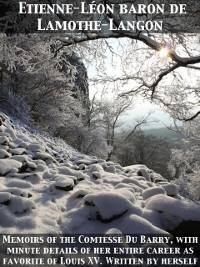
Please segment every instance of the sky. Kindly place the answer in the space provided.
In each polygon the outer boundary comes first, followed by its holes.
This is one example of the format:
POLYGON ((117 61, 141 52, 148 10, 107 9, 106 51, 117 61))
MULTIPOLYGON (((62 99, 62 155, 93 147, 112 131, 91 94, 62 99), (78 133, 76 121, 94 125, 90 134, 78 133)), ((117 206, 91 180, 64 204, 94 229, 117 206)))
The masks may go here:
POLYGON ((151 113, 149 119, 151 122, 141 128, 149 129, 152 128, 160 128, 165 127, 165 125, 169 126, 173 124, 173 120, 170 117, 166 112, 162 111, 160 107, 151 103, 147 101, 145 101, 138 97, 138 100, 134 107, 129 111, 128 111, 126 116, 123 117, 123 119, 126 125, 130 126, 133 125, 134 121, 133 117, 134 118, 146 117, 149 113, 150 111, 151 113))
MULTIPOLYGON (((127 114, 123 116, 121 120, 123 119, 124 125, 131 126, 134 124, 135 119, 139 118, 143 118, 147 116, 151 112, 150 120, 155 121, 145 126, 145 128, 159 128, 171 125, 173 124, 173 121, 167 113, 161 110, 159 106, 151 103, 150 101, 142 99, 143 98, 138 96, 134 97, 134 101, 133 108, 127 112, 127 114)), ((117 57, 113 58, 115 63, 113 68, 112 63, 112 59, 113 61, 112 55, 110 51, 105 51, 104 70, 107 74, 112 76, 113 73, 121 73, 120 64, 120 59, 121 58, 117 57)), ((104 85, 99 85, 99 84, 95 86, 91 83, 89 83, 89 87, 90 99, 92 99, 95 93, 97 98, 100 98, 104 85)), ((89 80, 98 77, 99 70, 95 63, 88 65, 88 74, 89 80)), ((109 89, 103 92, 105 98, 112 100, 116 93, 109 89)), ((113 46, 112 47, 118 54, 118 43, 113 39, 108 40, 109 44, 113 46)), ((131 84, 126 84, 123 89, 126 89, 127 85, 127 92, 131 84)))
MULTIPOLYGON (((152 122, 142 127, 146 129, 153 128, 160 128, 165 127, 165 125, 169 126, 173 124, 173 120, 168 113, 162 110, 158 105, 154 104, 147 100, 145 100, 141 97, 138 96, 134 98, 133 104, 131 109, 126 112, 126 114, 121 117, 121 121, 124 122, 124 126, 133 126, 134 122, 137 120, 135 119, 143 118, 147 117, 150 112, 151 114, 149 118, 149 120, 152 122)), ((100 99, 101 93, 103 89, 101 86, 95 87, 93 84, 89 83, 89 96, 91 100, 95 94, 96 94, 95 98, 100 99)), ((111 91, 108 91, 104 92, 104 97, 109 100, 112 100, 115 95, 116 94, 111 91)), ((91 73, 88 73, 90 78, 91 73)))
MULTIPOLYGON (((158 105, 154 104, 147 100, 145 100, 141 97, 138 96, 134 98, 134 99, 132 107, 130 110, 126 111, 126 114, 122 116, 120 121, 124 122, 123 123, 123 127, 127 128, 125 127, 133 126, 136 120, 138 119, 147 117, 150 112, 151 114, 148 121, 152 121, 146 125, 145 124, 142 128, 148 129, 153 128, 160 128, 165 127, 165 125, 169 126, 173 124, 173 120, 171 119, 169 114, 163 111, 158 105)), ((92 99, 94 94, 98 94, 95 97, 100 99, 101 91, 101 86, 95 87, 91 84, 89 85, 90 99, 92 99)), ((104 94, 105 98, 109 100, 112 100, 115 95, 114 93, 110 91, 106 91, 104 94)))

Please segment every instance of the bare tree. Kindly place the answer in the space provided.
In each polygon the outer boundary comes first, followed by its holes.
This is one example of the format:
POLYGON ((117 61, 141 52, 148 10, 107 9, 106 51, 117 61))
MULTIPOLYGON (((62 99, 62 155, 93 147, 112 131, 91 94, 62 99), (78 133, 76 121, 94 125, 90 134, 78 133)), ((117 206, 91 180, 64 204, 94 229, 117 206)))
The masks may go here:
POLYGON ((132 99, 125 97, 127 98, 118 98, 113 101, 104 102, 104 107, 102 115, 103 117, 103 125, 104 123, 106 137, 107 143, 110 148, 110 150, 108 154, 107 160, 110 160, 112 155, 114 152, 116 146, 117 146, 115 138, 116 131, 119 126, 120 126, 120 122, 119 119, 120 119, 122 115, 124 115, 127 110, 131 108, 132 103, 132 99))
POLYGON ((126 125, 126 121, 124 117, 129 110, 133 110, 133 115, 134 113, 134 103, 135 99, 129 96, 123 97, 115 97, 110 95, 111 100, 106 99, 104 95, 101 95, 101 99, 96 99, 96 94, 93 98, 91 104, 90 129, 97 129, 101 132, 105 139, 108 147, 107 152, 107 161, 111 160, 115 154, 115 151, 120 148, 125 146, 127 142, 128 142, 138 129, 147 124, 153 122, 150 118, 151 112, 145 117, 138 118, 134 118, 134 115, 132 117, 132 124, 134 125, 128 126, 126 125), (125 132, 122 136, 118 134, 123 131, 123 128, 126 128, 125 132))
MULTIPOLYGON (((129 88, 122 92, 121 95, 134 94, 139 93, 148 98, 160 104, 170 112, 172 116, 184 121, 192 120, 200 114, 199 105, 200 100, 199 91, 199 82, 198 73, 200 69, 199 65, 200 61, 199 34, 188 33, 189 31, 198 32, 197 28, 191 26, 190 21, 194 16, 197 20, 199 3, 192 1, 187 1, 187 19, 182 21, 183 27, 190 27, 187 33, 175 32, 172 24, 170 24, 166 16, 166 27, 161 35, 153 32, 147 33, 142 31, 124 30, 121 27, 120 30, 111 30, 107 32, 103 31, 97 32, 79 31, 60 38, 61 44, 58 50, 66 46, 68 47, 80 45, 86 50, 88 42, 90 48, 89 53, 85 52, 90 59, 92 54, 97 58, 100 54, 97 48, 104 51, 110 51, 113 55, 117 55, 116 49, 116 45, 112 46, 108 39, 113 38, 119 41, 119 46, 121 46, 121 54, 119 55, 121 68, 119 74, 115 72, 112 75, 102 74, 102 68, 99 68, 101 72, 98 82, 107 83, 109 88, 111 83, 117 83, 116 87, 118 88, 125 84, 131 85, 129 88), (165 59, 161 58, 165 50, 165 59)), ((126 15, 121 15, 116 11, 114 14, 109 12, 99 16, 99 20, 109 21, 113 21, 117 29, 119 28, 121 20, 127 19, 126 15)), ((104 5, 106 10, 106 5, 123 3, 120 1, 108 1, 99 1, 98 3, 104 5)), ((147 15, 146 20, 153 20, 158 19, 151 15, 147 15)), ((129 5, 137 3, 136 1, 129 1, 124 3, 129 5)), ((131 17, 137 21, 137 14, 131 17)), ((151 2, 147 0, 147 5, 151 2)))
MULTIPOLYGON (((134 133, 134 135, 131 135, 129 139, 128 139, 123 143, 121 145, 115 152, 118 159, 121 164, 125 166, 136 164, 143 164, 164 176, 164 177, 169 178, 169 173, 167 169, 167 162, 169 161, 171 152, 170 151, 168 141, 163 138, 158 138, 154 136, 150 135, 146 135, 141 129, 137 129, 134 133)), ((123 134, 127 135, 127 131, 123 134)))
MULTIPOLYGON (((198 13, 200 2, 191 0, 186 2, 187 10, 187 14, 180 18, 182 23, 175 25, 178 21, 176 16, 170 17, 169 13, 163 14, 147 13, 140 19, 146 22, 150 21, 154 22, 160 19, 164 19, 164 27, 162 33, 151 32, 135 29, 124 29, 121 24, 122 21, 133 21, 138 22, 142 14, 125 12, 125 14, 119 13, 119 6, 123 4, 127 6, 128 11, 132 5, 138 6, 139 2, 131 0, 132 1, 109 0, 95 2, 95 8, 99 5, 104 12, 91 12, 91 14, 80 14, 80 10, 76 10, 73 14, 57 14, 54 16, 49 15, 47 19, 65 21, 76 20, 77 25, 73 31, 45 34, 41 37, 37 37, 47 43, 52 39, 56 44, 56 54, 66 47, 78 52, 82 56, 89 62, 95 58, 98 68, 101 72, 98 82, 102 81, 104 84, 117 83, 116 88, 121 88, 125 83, 130 86, 120 94, 129 95, 139 93, 148 98, 160 104, 170 112, 172 116, 185 121, 191 120, 195 118, 200 114, 199 105, 200 100, 199 89, 199 78, 200 48, 199 44, 200 36, 198 33, 198 13), (108 24, 111 20, 115 29, 94 31, 78 29, 78 20, 90 21, 91 22, 97 20, 108 24), (103 77, 102 71, 104 67, 107 51, 109 51, 114 56, 118 55, 120 59, 117 64, 121 66, 121 71, 110 74, 103 77), (108 39, 114 39, 118 41, 121 48, 121 54, 116 49, 116 43, 112 46, 108 39), (113 5, 116 7, 113 13, 107 7, 113 5), (166 57, 162 60, 160 55, 165 55, 166 57)), ((23 24, 16 15, 15 10, 3 18, 4 23, 7 20, 14 23, 15 27, 19 24, 22 28, 23 24)), ((10 67, 13 67, 13 63, 19 55, 14 54, 8 59, 10 67)), ((51 0, 47 0, 43 2, 50 5, 57 4, 57 1, 51 0)), ((59 4, 68 4, 67 0, 60 0, 59 4)), ((6 4, 7 8, 11 6, 12 0, 9 0, 6 4)), ((79 6, 80 2, 74 0, 74 6, 79 6)), ((26 54, 23 50, 23 61, 26 61, 26 54)), ((145 2, 146 6, 153 3, 149 0, 145 2)), ((88 6, 92 1, 85 1, 85 6, 88 6)), ((29 16, 26 13, 25 19, 28 20, 29 16)), ((177 0, 176 3, 179 4, 183 2, 177 0)), ((37 38, 34 34, 32 37, 37 38)))

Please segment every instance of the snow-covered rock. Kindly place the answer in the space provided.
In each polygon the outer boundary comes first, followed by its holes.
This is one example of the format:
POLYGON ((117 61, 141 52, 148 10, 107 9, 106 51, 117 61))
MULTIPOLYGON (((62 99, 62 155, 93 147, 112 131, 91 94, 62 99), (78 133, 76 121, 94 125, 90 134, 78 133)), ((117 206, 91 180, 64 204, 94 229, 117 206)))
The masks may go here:
POLYGON ((68 167, 58 167, 58 170, 60 174, 74 176, 80 181, 80 180, 84 180, 85 179, 85 175, 80 171, 77 171, 68 167))
POLYGON ((33 200, 24 198, 19 196, 13 196, 12 195, 11 200, 8 206, 9 210, 16 214, 19 214, 24 213, 30 210, 35 208, 35 204, 33 200))
POLYGON ((166 194, 166 192, 164 188, 160 187, 152 187, 150 188, 149 188, 143 191, 142 194, 142 195, 145 200, 157 194, 166 194))
POLYGON ((24 148, 16 148, 12 149, 9 149, 9 152, 13 155, 20 155, 26 153, 26 149, 24 148))
POLYGON ((0 192, 0 204, 8 204, 8 202, 9 202, 11 198, 11 194, 8 192, 0 192))
POLYGON ((0 136, 0 144, 3 145, 8 145, 9 143, 9 139, 5 136, 0 136))
POLYGON ((22 163, 16 160, 12 159, 0 159, 0 175, 5 175, 11 172, 18 172, 21 167, 22 167, 22 163))
POLYGON ((96 179, 100 179, 102 177, 100 172, 96 171, 93 171, 92 174, 92 178, 96 179))
POLYGON ((11 154, 4 149, 0 149, 0 159, 7 158, 11 156, 11 154))
POLYGON ((132 214, 132 215, 125 217, 123 221, 122 222, 121 229, 122 233, 131 234, 154 234, 163 235, 167 235, 168 233, 160 228, 157 227, 147 220, 135 214, 132 214))
POLYGON ((72 190, 73 190, 74 184, 74 180, 66 176, 62 175, 61 177, 61 175, 55 178, 55 184, 56 188, 67 191, 72 190))
POLYGON ((200 207, 178 195, 176 186, 143 165, 134 165, 123 167, 113 162, 109 162, 82 154, 70 147, 62 140, 52 137, 45 133, 41 134, 15 120, 11 121, 9 117, 2 113, 0 119, 0 233, 26 233, 31 234, 36 233, 75 234, 80 233, 95 234, 99 233, 128 234, 164 234, 175 231, 183 225, 194 225, 198 228, 200 220, 200 207))
POLYGON ((150 197, 145 206, 145 208, 151 210, 156 211, 161 214, 160 215, 163 227, 169 230, 173 229, 178 226, 181 222, 186 221, 199 221, 200 223, 200 206, 193 203, 194 202, 189 202, 177 199, 175 199, 166 195, 160 194, 150 197))
POLYGON ((176 185, 172 183, 168 183, 163 185, 162 186, 166 192, 168 196, 176 197, 178 194, 178 189, 177 185, 176 185))
POLYGON ((120 217, 130 210, 137 212, 135 213, 140 213, 140 209, 138 207, 134 207, 133 204, 125 197, 121 195, 123 194, 107 191, 109 192, 99 192, 91 194, 86 195, 83 199, 85 205, 90 206, 95 206, 97 210, 97 219, 98 219, 103 222, 110 222, 120 217))

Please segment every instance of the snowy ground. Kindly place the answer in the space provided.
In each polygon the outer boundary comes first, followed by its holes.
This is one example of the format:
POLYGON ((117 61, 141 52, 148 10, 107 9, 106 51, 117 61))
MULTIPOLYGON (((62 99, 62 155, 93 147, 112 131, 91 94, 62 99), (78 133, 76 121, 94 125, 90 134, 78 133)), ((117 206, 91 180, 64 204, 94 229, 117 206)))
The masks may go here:
POLYGON ((29 130, 15 121, 11 121, 5 114, 1 113, 0 120, 0 233, 44 233, 62 234, 88 233, 93 234, 99 233, 160 234, 173 230, 184 221, 193 221, 200 222, 200 206, 186 200, 178 195, 176 185, 169 183, 159 175, 148 169, 143 165, 135 165, 122 168, 119 164, 83 155, 67 146, 64 142, 29 130))

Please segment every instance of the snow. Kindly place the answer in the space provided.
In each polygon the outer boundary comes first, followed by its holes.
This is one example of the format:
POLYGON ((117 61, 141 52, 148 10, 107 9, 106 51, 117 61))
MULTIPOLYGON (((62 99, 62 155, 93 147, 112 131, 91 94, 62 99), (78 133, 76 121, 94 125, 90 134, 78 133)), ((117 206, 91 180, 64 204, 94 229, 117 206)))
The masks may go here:
POLYGON ((119 229, 115 228, 112 228, 108 230, 104 233, 106 234, 111 235, 121 235, 122 233, 119 229))
POLYGON ((131 188, 120 188, 114 191, 116 191, 116 192, 122 195, 132 202, 132 203, 136 202, 137 199, 136 194, 134 194, 131 188))
POLYGON ((0 144, 5 144, 3 145, 9 144, 9 139, 8 138, 4 136, 0 136, 0 144))
POLYGON ((116 163, 99 159, 82 154, 65 144, 63 140, 39 133, 15 120, 11 121, 9 117, 2 113, 5 119, 0 127, 0 233, 32 233, 75 234, 80 233, 95 234, 99 233, 116 234, 122 233, 133 234, 166 234, 183 222, 188 221, 195 221, 200 222, 200 207, 178 195, 176 185, 169 182, 161 176, 143 165, 134 165, 123 167, 116 163))
POLYGON ((200 221, 200 206, 191 202, 189 202, 173 198, 162 194, 158 194, 148 199, 145 208, 151 210, 161 213, 161 221, 165 228, 169 229, 173 229, 181 223, 181 222, 186 221, 200 221))
POLYGON ((78 180, 83 179, 85 178, 84 174, 80 171, 78 171, 71 169, 67 167, 58 167, 58 170, 60 174, 67 175, 75 176, 78 180))
POLYGON ((76 163, 79 165, 80 164, 90 165, 95 163, 98 161, 95 159, 80 159, 79 161, 78 159, 76 163))
POLYGON ((178 195, 178 189, 177 185, 170 183, 166 184, 162 185, 162 186, 165 190, 168 196, 174 196, 174 197, 178 195))
POLYGON ((95 172, 92 172, 92 178, 96 179, 100 179, 101 177, 101 173, 97 171, 93 171, 95 172))
POLYGON ((143 212, 142 217, 153 224, 154 225, 160 228, 162 228, 161 220, 159 214, 157 212, 145 209, 143 209, 143 212))
POLYGON ((122 183, 129 183, 133 184, 142 190, 147 189, 150 187, 142 181, 140 181, 137 179, 135 179, 135 175, 134 177, 128 178, 124 178, 122 181, 122 183))
POLYGON ((11 156, 10 152, 9 154, 5 149, 0 149, 0 159, 7 158, 11 156))
POLYGON ((106 166, 106 164, 103 165, 105 166, 103 166, 105 171, 108 172, 112 173, 116 173, 116 171, 115 166, 110 165, 112 166, 106 166))
POLYGON ((12 195, 11 200, 8 206, 9 210, 16 214, 27 212, 29 210, 35 208, 35 204, 33 200, 27 199, 23 197, 19 196, 13 196, 12 195))
POLYGON ((11 149, 8 151, 14 155, 20 155, 26 153, 26 149, 24 148, 13 148, 15 149, 11 149))
POLYGON ((10 172, 18 172, 18 169, 22 167, 22 163, 13 159, 0 159, 0 173, 1 175, 5 175, 10 172))
POLYGON ((94 164, 90 166, 89 170, 91 173, 94 172, 99 172, 99 173, 104 171, 102 165, 98 164, 94 164))
MULTIPOLYGON (((25 190, 19 186, 20 187, 8 187, 6 190, 6 192, 8 192, 12 194, 13 195, 19 196, 23 197, 28 198, 30 194, 27 190, 25 190)), ((17 184, 20 185, 20 184, 21 183, 17 184)))
POLYGON ((166 194, 166 192, 164 188, 157 186, 159 187, 155 187, 149 188, 143 191, 142 194, 143 198, 146 200, 151 197, 157 194, 166 194))
POLYGON ((44 146, 37 143, 32 143, 28 146, 28 150, 35 152, 41 151, 42 152, 46 151, 45 150, 45 147, 44 146))
POLYGON ((11 199, 11 194, 7 192, 0 192, 0 204, 4 204, 5 203, 11 199))
POLYGON ((63 176, 59 176, 55 178, 55 185, 61 187, 73 186, 74 184, 74 183, 73 179, 72 179, 68 177, 63 176))
POLYGON ((146 180, 149 181, 150 181, 150 176, 147 170, 142 168, 140 168, 137 173, 138 173, 138 175, 145 177, 146 180))
POLYGON ((121 229, 122 233, 131 234, 156 234, 165 235, 169 234, 165 231, 155 226, 147 220, 137 215, 134 214, 126 217, 125 217, 122 223, 121 229))
POLYGON ((12 180, 8 181, 6 185, 9 187, 25 188, 31 188, 32 186, 32 184, 31 183, 26 181, 27 180, 22 180, 13 178, 14 179, 10 179, 12 180))
POLYGON ((97 210, 97 216, 98 216, 100 220, 106 221, 110 221, 124 214, 128 211, 131 210, 137 212, 135 213, 140 213, 140 209, 139 208, 134 206, 127 198, 122 195, 121 194, 110 191, 106 192, 99 192, 91 194, 86 195, 83 199, 85 205, 90 206, 95 206, 97 210))

